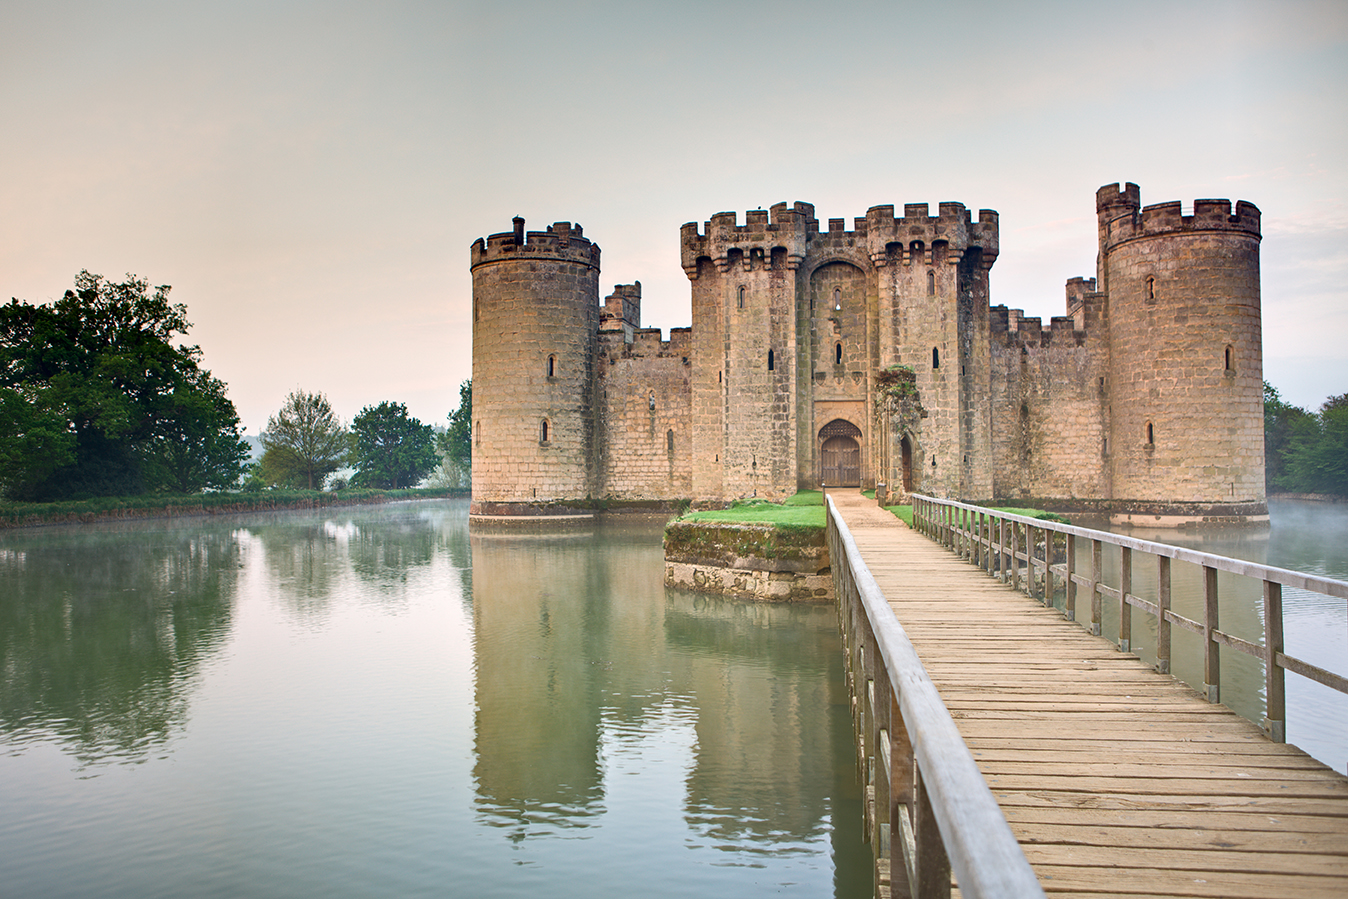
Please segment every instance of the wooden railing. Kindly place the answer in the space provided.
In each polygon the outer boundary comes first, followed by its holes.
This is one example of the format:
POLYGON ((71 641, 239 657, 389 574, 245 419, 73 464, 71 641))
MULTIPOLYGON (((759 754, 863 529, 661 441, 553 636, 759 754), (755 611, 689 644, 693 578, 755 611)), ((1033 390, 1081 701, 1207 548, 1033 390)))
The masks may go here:
POLYGON ((1178 626, 1201 637, 1203 690, 1211 703, 1221 701, 1221 646, 1226 646, 1264 662, 1265 713, 1262 725, 1273 741, 1286 741, 1285 670, 1348 694, 1348 678, 1287 654, 1284 646, 1282 588, 1291 587, 1348 600, 1348 582, 1271 567, 1250 562, 1059 523, 1040 520, 947 500, 913 495, 913 527, 1016 587, 1050 605, 1059 586, 1063 587, 1065 617, 1076 621, 1078 603, 1090 602, 1089 630, 1100 636, 1105 598, 1117 604, 1117 644, 1123 652, 1133 651, 1132 609, 1138 608, 1156 619, 1155 665, 1161 673, 1171 672, 1171 626, 1178 626), (1263 582, 1263 645, 1240 638, 1220 629, 1218 610, 1218 571, 1263 582), (1172 609, 1171 561, 1187 562, 1202 567, 1202 619, 1189 619, 1172 609), (1157 586, 1154 600, 1133 594, 1134 553, 1152 557, 1157 567, 1157 586), (1118 583, 1106 583, 1102 558, 1105 545, 1120 548, 1118 583), (1079 542, 1089 543, 1091 564, 1088 572, 1077 572, 1079 542))
POLYGON ((867 567, 830 497, 827 501, 828 546, 857 715, 860 750, 873 791, 874 817, 868 832, 882 874, 888 872, 892 896, 949 897, 952 871, 962 896, 976 899, 1040 897, 1044 894, 992 794, 910 642, 867 567))

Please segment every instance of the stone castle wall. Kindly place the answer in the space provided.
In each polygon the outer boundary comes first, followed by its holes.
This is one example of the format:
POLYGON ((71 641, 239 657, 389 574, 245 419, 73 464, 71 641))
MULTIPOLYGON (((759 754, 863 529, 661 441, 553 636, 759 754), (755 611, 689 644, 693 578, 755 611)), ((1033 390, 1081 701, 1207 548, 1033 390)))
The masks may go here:
POLYGON ((692 497, 691 352, 691 329, 672 329, 669 341, 662 341, 660 329, 636 329, 629 343, 620 330, 601 333, 598 349, 600 432, 599 468, 601 475, 600 496, 621 500, 674 500, 692 497))
POLYGON ((1140 191, 1133 184, 1102 187, 1097 196, 1101 249, 1099 276, 1110 303, 1111 480, 1114 499, 1189 504, 1263 504, 1265 500, 1263 467, 1262 372, 1259 272, 1260 213, 1251 203, 1238 202, 1234 215, 1228 200, 1196 200, 1191 215, 1184 215, 1179 201, 1140 208, 1140 191))
POLYGON ((488 513, 496 504, 547 503, 589 498, 595 492, 594 369, 598 329, 599 249, 568 223, 557 223, 545 232, 523 233, 523 219, 516 219, 516 231, 493 235, 473 244, 473 500, 475 511, 488 513))
POLYGON ((1065 313, 1048 322, 990 303, 989 272, 999 253, 998 213, 943 202, 932 216, 928 204, 874 207, 851 224, 831 218, 823 230, 810 203, 718 215, 681 228, 682 265, 691 282, 693 327, 669 333, 640 327, 641 284, 618 285, 601 307, 598 300, 598 250, 567 222, 543 232, 495 234, 474 246, 474 508, 585 500, 725 501, 748 496, 779 498, 821 483, 825 436, 859 435, 860 483, 977 501, 1033 502, 1211 517, 1264 515, 1258 209, 1245 202, 1198 200, 1189 215, 1176 202, 1141 208, 1137 185, 1107 185, 1097 193, 1100 260, 1096 278, 1068 280, 1065 313), (881 392, 890 365, 905 367, 903 396, 881 392))

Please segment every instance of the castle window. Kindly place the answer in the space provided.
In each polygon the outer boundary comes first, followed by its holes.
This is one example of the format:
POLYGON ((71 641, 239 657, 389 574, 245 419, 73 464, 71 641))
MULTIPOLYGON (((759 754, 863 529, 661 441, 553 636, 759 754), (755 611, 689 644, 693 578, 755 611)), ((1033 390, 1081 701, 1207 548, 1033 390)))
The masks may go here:
POLYGON ((551 378, 555 377, 556 369, 556 355, 549 355, 547 362, 547 377, 551 378))
POLYGON ((1146 425, 1146 446, 1154 446, 1154 425, 1149 421, 1146 425))
POLYGON ((843 352, 841 343, 840 342, 835 345, 835 365, 841 365, 843 361, 843 352))
POLYGON ((1155 298, 1154 288, 1155 278, 1149 276, 1145 282, 1145 299, 1152 302, 1155 298))
POLYGON ((718 371, 718 385, 723 383, 723 373, 720 371, 718 371))
POLYGON ((932 369, 938 369, 940 364, 939 348, 934 347, 932 353, 932 369))
POLYGON ((546 444, 550 441, 549 424, 548 419, 543 419, 541 422, 540 435, 540 443, 546 444))
POLYGON ((666 438, 667 446, 667 453, 672 455, 674 451, 674 433, 672 429, 667 430, 666 438))
POLYGON ((738 308, 743 309, 744 307, 745 293, 746 289, 743 285, 738 288, 738 308))
POLYGON ((773 371, 775 367, 774 360, 774 351, 771 349, 769 349, 767 359, 767 367, 769 371, 773 371))
POLYGON ((656 407, 655 398, 654 392, 653 391, 648 394, 648 408, 653 411, 656 407))
POLYGON ((478 420, 474 429, 474 437, 476 445, 479 447, 481 446, 481 433, 482 425, 480 420, 478 420))
POLYGON ((840 288, 835 287, 833 294, 833 307, 835 311, 841 311, 841 293, 840 288))
POLYGON ((1225 349, 1224 357, 1225 359, 1225 370, 1228 372, 1234 372, 1233 357, 1233 347, 1229 345, 1225 349))
POLYGON ((931 296, 935 295, 935 277, 933 271, 929 270, 927 273, 927 294, 931 296))

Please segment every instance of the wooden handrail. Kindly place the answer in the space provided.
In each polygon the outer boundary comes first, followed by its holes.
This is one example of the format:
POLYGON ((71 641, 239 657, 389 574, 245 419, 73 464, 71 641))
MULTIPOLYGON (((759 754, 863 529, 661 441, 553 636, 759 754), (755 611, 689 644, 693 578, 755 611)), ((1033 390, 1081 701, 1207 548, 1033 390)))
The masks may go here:
POLYGON ((844 633, 849 645, 849 666, 855 694, 863 705, 861 740, 873 770, 876 823, 871 839, 878 856, 889 860, 894 896, 949 897, 952 871, 962 896, 974 899, 1043 897, 1043 891, 983 777, 908 638, 869 571, 831 497, 826 499, 830 557, 844 633))
POLYGON ((1080 587, 1084 587, 1090 604, 1090 631, 1101 634, 1103 598, 1117 602, 1119 615, 1119 649, 1132 651, 1131 611, 1134 607, 1157 618, 1156 668, 1164 673, 1170 672, 1172 624, 1202 636, 1204 692, 1211 703, 1220 701, 1220 647, 1225 646, 1264 661, 1266 714, 1262 725, 1274 741, 1285 742, 1286 724, 1284 671, 1290 671, 1347 694, 1348 678, 1284 653, 1282 591, 1287 586, 1348 600, 1348 582, 1082 527, 1035 519, 950 500, 913 495, 914 527, 929 537, 983 565, 990 574, 998 572, 1021 590, 1021 563, 1025 565, 1024 590, 1034 596, 1037 571, 1044 575, 1044 604, 1053 604, 1053 577, 1064 579, 1064 615, 1075 621, 1080 587), (1218 570, 1263 582, 1263 645, 1257 645, 1221 630, 1218 615, 1218 570), (1189 619, 1171 610, 1171 560, 1199 565, 1203 574, 1203 619, 1189 619), (1158 595, 1154 601, 1132 594, 1133 553, 1143 553, 1157 559, 1158 595), (1119 584, 1105 584, 1101 561, 1102 547, 1107 544, 1121 548, 1119 584), (1076 571, 1077 541, 1090 541, 1091 570, 1089 576, 1076 571), (1056 534, 1063 535, 1065 564, 1052 563, 1056 534), (1041 540, 1034 532, 1042 534, 1043 560, 1034 553, 1041 540))

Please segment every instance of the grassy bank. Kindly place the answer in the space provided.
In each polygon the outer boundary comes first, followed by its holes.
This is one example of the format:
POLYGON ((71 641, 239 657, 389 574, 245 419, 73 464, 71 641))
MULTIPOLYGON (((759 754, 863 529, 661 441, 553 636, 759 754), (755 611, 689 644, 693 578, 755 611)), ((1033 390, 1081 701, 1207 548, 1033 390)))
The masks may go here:
POLYGON ((128 519, 190 516, 381 503, 400 500, 442 498, 468 495, 467 489, 419 489, 381 490, 353 488, 330 492, 303 490, 268 490, 253 492, 218 492, 185 496, 147 495, 128 497, 105 497, 86 500, 49 503, 26 503, 0 501, 0 529, 128 519))
POLYGON ((687 513, 679 518, 677 522, 718 522, 771 525, 781 529, 810 529, 823 528, 825 524, 822 494, 818 491, 801 491, 780 504, 761 499, 745 499, 734 502, 729 508, 700 510, 687 513))

